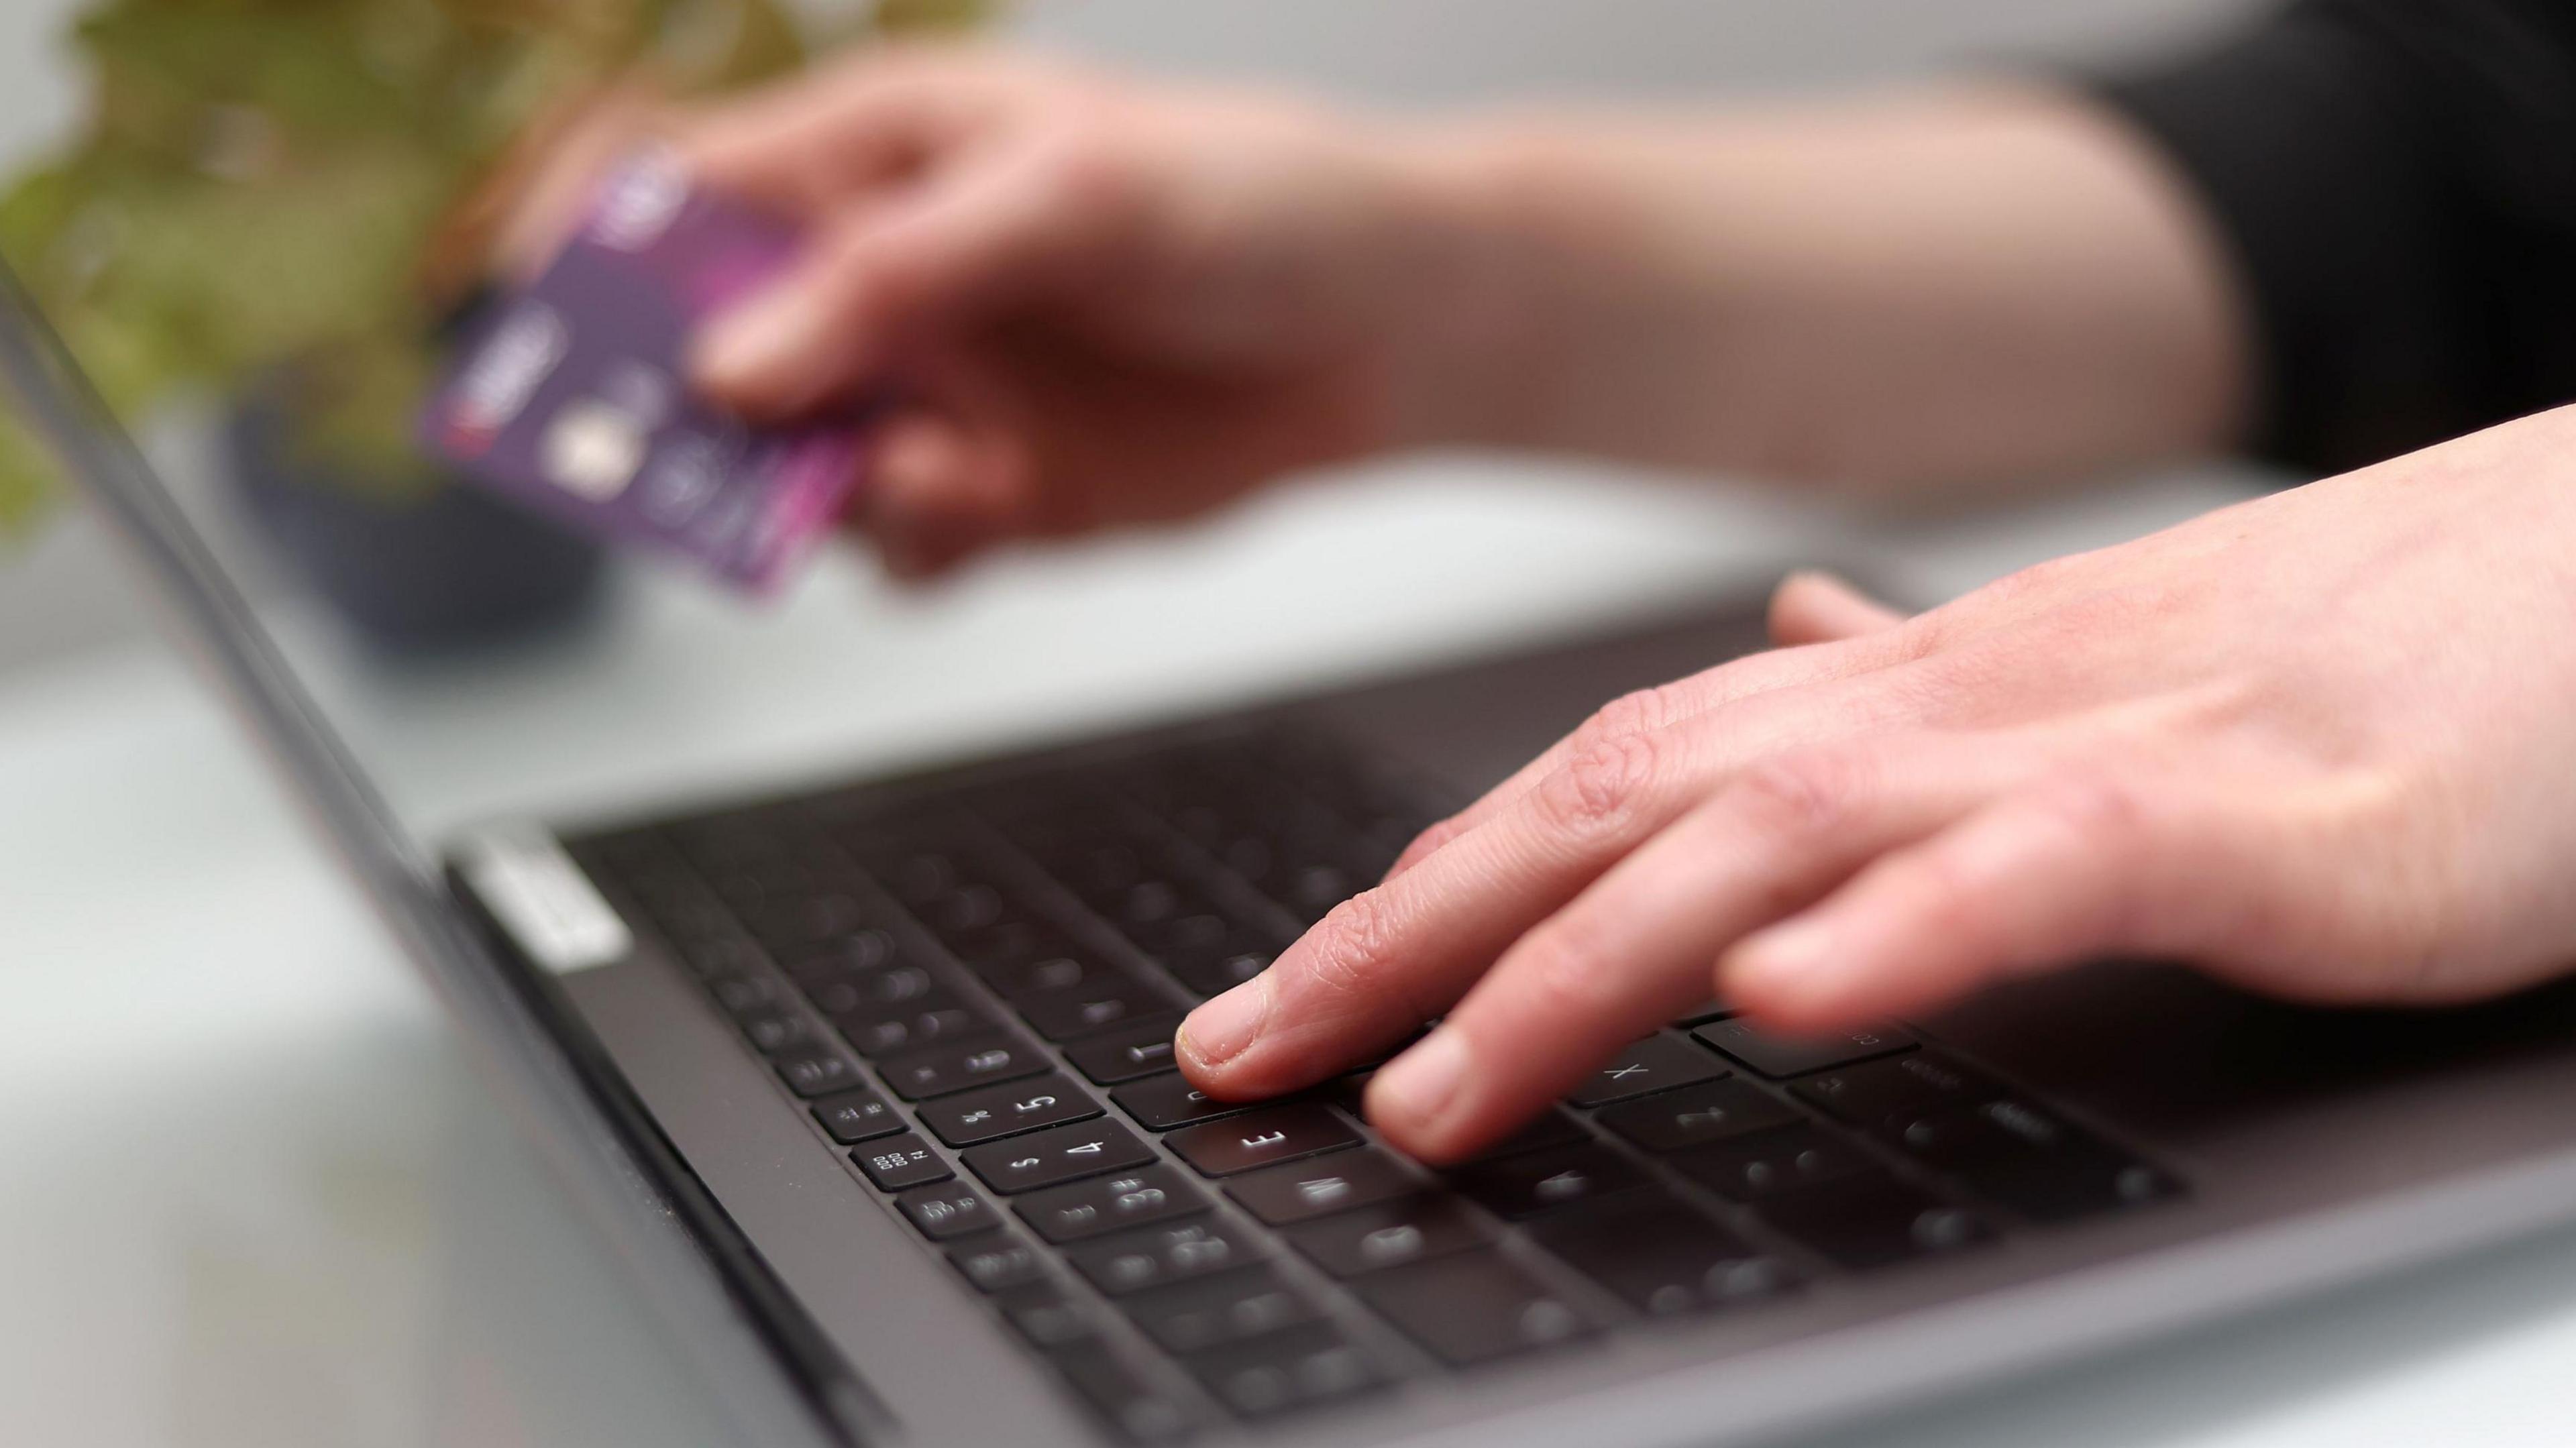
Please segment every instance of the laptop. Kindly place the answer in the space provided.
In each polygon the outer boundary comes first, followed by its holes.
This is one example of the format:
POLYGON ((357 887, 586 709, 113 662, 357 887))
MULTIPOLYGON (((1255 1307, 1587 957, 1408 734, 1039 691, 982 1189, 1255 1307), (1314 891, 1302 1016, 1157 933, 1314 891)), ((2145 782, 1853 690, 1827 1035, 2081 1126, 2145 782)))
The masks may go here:
MULTIPOLYGON (((997 750, 960 745, 927 767, 672 803, 642 788, 559 814, 512 809, 507 751, 536 725, 440 735, 441 712, 490 707, 568 667, 558 655, 357 690, 283 606, 255 610, 195 520, 112 423, 14 279, 0 279, 0 359, 22 412, 147 566, 180 637, 218 680, 697 1365, 747 1443, 799 1445, 1714 1445, 1778 1439, 2576 1218, 2576 992, 2560 987, 2447 1013, 2322 1011, 2266 1002, 2154 963, 2111 963, 2000 989, 1934 1015, 1807 1041, 1768 1036, 1712 1000, 1625 1049, 1540 1121, 1473 1164, 1433 1172, 1384 1147, 1355 1108, 1365 1068, 1278 1102, 1209 1102, 1172 1070, 1171 1030, 1190 1005, 1249 976, 1434 821, 1613 696, 1762 646, 1758 608, 1729 599, 1310 694, 997 750)), ((675 715, 650 764, 687 755, 691 720, 675 715)), ((584 707, 654 696, 633 672, 584 707)))

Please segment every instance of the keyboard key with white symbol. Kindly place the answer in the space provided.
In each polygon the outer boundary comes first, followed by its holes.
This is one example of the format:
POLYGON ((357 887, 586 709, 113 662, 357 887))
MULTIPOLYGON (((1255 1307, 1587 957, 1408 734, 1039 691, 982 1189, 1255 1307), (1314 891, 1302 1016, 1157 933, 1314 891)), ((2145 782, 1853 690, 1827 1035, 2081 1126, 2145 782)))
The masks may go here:
POLYGON ((1264 1254, 1258 1243, 1211 1215, 1163 1224, 1083 1244, 1066 1254, 1075 1268, 1106 1294, 1117 1296, 1253 1264, 1264 1254))
POLYGON ((1470 1165, 1450 1172, 1447 1179, 1463 1194, 1505 1219, 1520 1220, 1646 1185, 1646 1175, 1628 1159, 1597 1143, 1580 1143, 1470 1165))
POLYGON ((1669 1033, 1658 1033, 1631 1044, 1566 1095, 1566 1101, 1578 1106, 1593 1107, 1730 1074, 1726 1066, 1709 1051, 1683 1037, 1669 1033))
POLYGON ((971 1148, 961 1155, 966 1165, 993 1190, 1005 1194, 1034 1190, 1079 1178, 1143 1166, 1154 1158, 1150 1149, 1123 1124, 1102 1120, 1056 1127, 971 1148))
POLYGON ((1320 1104, 1302 1103, 1267 1108, 1224 1120, 1182 1128, 1163 1138, 1192 1167, 1209 1176, 1225 1176, 1359 1144, 1360 1138, 1338 1115, 1320 1104))
POLYGON ((1371 1147, 1323 1155, 1303 1162, 1264 1169, 1228 1179, 1225 1191, 1261 1221, 1273 1226, 1284 1226, 1413 1194, 1425 1185, 1414 1171, 1379 1149, 1371 1147))
POLYGON ((1800 1113, 1775 1097, 1738 1078, 1705 1082, 1636 1099, 1602 1110, 1597 1120, 1608 1130, 1651 1152, 1677 1152, 1751 1132, 1792 1124, 1801 1119, 1800 1113))
POLYGON ((1385 1271, 1353 1283, 1353 1290, 1424 1347, 1453 1366, 1464 1366, 1571 1340, 1594 1330, 1591 1321, 1568 1301, 1492 1250, 1475 1250, 1385 1271))
POLYGON ((1451 1199, 1422 1194, 1352 1210, 1292 1227, 1284 1233, 1293 1245, 1331 1275, 1348 1278, 1462 1250, 1487 1241, 1487 1233, 1451 1199))
POLYGON ((1169 1352, 1188 1353, 1264 1335, 1292 1325, 1315 1320, 1321 1315, 1316 1306, 1289 1286, 1271 1266, 1257 1265, 1137 1294, 1122 1303, 1131 1320, 1169 1352))
POLYGON ((1828 1069, 1913 1049, 1914 1036, 1889 1022, 1802 1038, 1787 1037, 1760 1030, 1747 1020, 1731 1019, 1696 1028, 1694 1037, 1767 1078, 1779 1079, 1828 1069))
POLYGON ((1066 1048, 1066 1058, 1093 1083, 1109 1086, 1174 1069, 1173 1036, 1181 1020, 1176 1013, 1166 1013, 1089 1038, 1066 1048))
POLYGON ((1168 1164, 1157 1163, 1137 1171, 1093 1178, 1023 1196, 1013 1207, 1040 1236, 1053 1243, 1071 1242, 1204 1211, 1212 1204, 1204 1190, 1168 1164))
POLYGON ((1179 1073, 1168 1073, 1119 1086, 1110 1093, 1112 1101, 1142 1126, 1157 1132, 1253 1110, 1264 1103, 1256 1101, 1221 1101, 1204 1094, 1179 1073))
POLYGON ((948 1241, 999 1225, 999 1215, 987 1199, 973 1189, 953 1182, 914 1188, 896 1197, 896 1205, 918 1230, 934 1241, 948 1241))
POLYGON ((1103 1108, 1090 1093, 1059 1072, 942 1098, 920 1107, 922 1122, 949 1145, 962 1147, 1042 1127, 1101 1116, 1103 1108))

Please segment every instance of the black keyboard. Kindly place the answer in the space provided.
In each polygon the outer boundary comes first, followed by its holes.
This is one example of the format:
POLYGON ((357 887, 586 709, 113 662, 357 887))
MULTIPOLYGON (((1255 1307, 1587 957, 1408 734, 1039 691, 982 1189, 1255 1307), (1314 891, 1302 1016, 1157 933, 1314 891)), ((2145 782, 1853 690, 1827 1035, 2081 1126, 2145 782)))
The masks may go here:
POLYGON ((573 841, 574 854, 631 918, 666 941, 864 1180, 1119 1432, 1170 1441, 1220 1417, 1252 1420, 1361 1395, 1388 1382, 1581 1343, 1648 1317, 1755 1310, 1829 1274, 1873 1272, 1980 1248, 2007 1234, 2153 1203, 2183 1190, 2177 1178, 1891 1022, 1820 1041, 1768 1037, 1712 1001, 1630 1047, 1551 1113, 1471 1165, 1431 1172, 1380 1145, 1356 1111, 1365 1069, 1293 1098, 1253 1104, 1208 1101, 1175 1072, 1171 1035, 1188 1007, 1249 977, 1341 898, 1376 880, 1435 812, 1401 780, 1324 736, 1275 725, 979 780, 858 789, 573 841))

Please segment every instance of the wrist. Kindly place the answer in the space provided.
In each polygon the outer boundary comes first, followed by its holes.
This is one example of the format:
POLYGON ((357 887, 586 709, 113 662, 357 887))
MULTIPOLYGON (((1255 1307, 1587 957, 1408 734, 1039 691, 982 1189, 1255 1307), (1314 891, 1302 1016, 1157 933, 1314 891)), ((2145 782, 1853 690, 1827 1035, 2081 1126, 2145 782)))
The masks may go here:
POLYGON ((1393 441, 1398 446, 1467 445, 1548 446, 1563 375, 1572 364, 1577 299, 1565 279, 1581 270, 1568 253, 1579 246, 1569 220, 1588 206, 1578 161, 1536 129, 1469 124, 1415 127, 1396 134, 1377 152, 1397 190, 1401 229, 1388 347, 1393 441))

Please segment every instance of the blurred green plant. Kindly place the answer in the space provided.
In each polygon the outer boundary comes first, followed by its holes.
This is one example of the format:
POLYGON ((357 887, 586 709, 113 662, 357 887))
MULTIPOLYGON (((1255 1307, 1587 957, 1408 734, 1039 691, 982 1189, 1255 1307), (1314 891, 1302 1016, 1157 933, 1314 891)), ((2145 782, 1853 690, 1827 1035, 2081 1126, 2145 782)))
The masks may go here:
MULTIPOLYGON (((748 84, 797 66, 811 47, 867 33, 962 27, 982 18, 989 0, 886 0, 806 34, 777 0, 98 0, 75 25, 71 50, 91 77, 86 117, 75 133, 0 193, 0 248, 118 414, 131 419, 172 394, 291 381, 302 446, 354 465, 340 470, 398 492, 428 483, 408 444, 413 413, 434 365, 434 328, 482 258, 474 211, 533 136, 598 98, 633 89, 682 98, 748 84)), ((45 509, 51 463, 14 421, 0 415, 0 537, 23 530, 45 509)))

